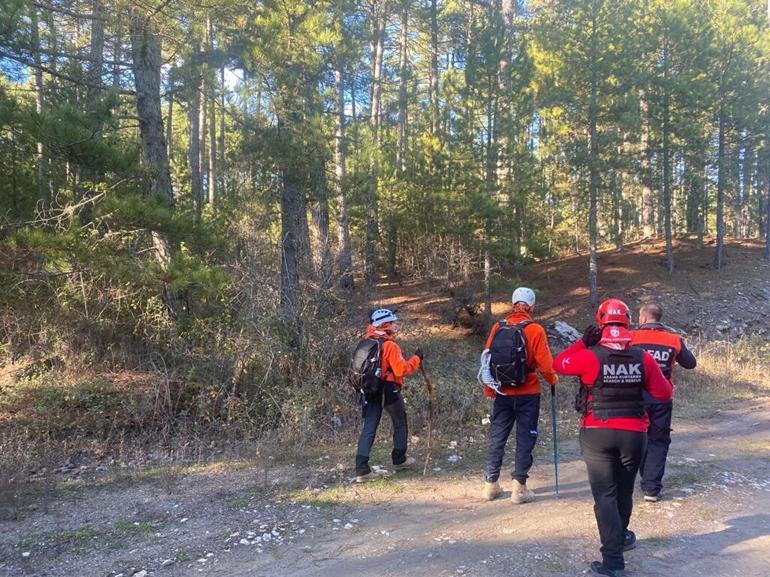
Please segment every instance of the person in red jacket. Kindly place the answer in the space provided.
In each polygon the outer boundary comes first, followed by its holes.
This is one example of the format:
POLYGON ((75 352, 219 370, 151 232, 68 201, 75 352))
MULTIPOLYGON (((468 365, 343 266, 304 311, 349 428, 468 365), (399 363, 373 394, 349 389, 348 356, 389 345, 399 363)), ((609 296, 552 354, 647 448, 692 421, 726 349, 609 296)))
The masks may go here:
POLYGON ((579 376, 581 385, 574 405, 580 413, 580 443, 595 504, 594 509, 600 536, 602 560, 590 563, 594 575, 615 577, 624 573, 625 564, 623 552, 635 548, 636 536, 628 528, 632 510, 634 481, 646 448, 649 421, 644 404, 643 391, 649 393, 653 398, 664 401, 671 399, 672 387, 651 355, 642 349, 630 346, 630 311, 623 301, 611 299, 602 303, 595 315, 599 326, 591 325, 586 329, 582 338, 557 356, 553 365, 558 374, 579 376))
POLYGON ((512 472, 513 486, 511 500, 515 503, 525 503, 534 500, 534 493, 526 487, 529 471, 533 463, 532 453, 538 436, 537 430, 540 406, 540 385, 535 370, 553 387, 559 381, 552 365, 553 361, 543 327, 533 321, 531 314, 535 304, 535 294, 530 288, 518 287, 512 295, 513 310, 507 318, 493 326, 487 339, 485 350, 482 354, 482 364, 486 354, 493 357, 497 346, 506 347, 506 340, 495 340, 499 333, 520 327, 526 344, 526 368, 528 372, 523 383, 517 386, 505 384, 498 386, 490 379, 479 378, 484 384, 484 393, 487 398, 494 399, 491 420, 490 437, 485 474, 483 497, 488 500, 493 500, 503 492, 498 481, 507 441, 516 423, 516 444, 515 465, 512 472))
POLYGON ((408 430, 405 406, 401 391, 405 378, 416 373, 421 363, 423 355, 419 348, 409 359, 404 359, 401 349, 394 339, 398 329, 396 315, 390 309, 378 309, 370 314, 370 324, 367 329, 365 338, 378 339, 382 341, 380 360, 380 377, 383 382, 383 390, 376 395, 362 399, 362 410, 364 422, 357 446, 356 463, 356 482, 361 483, 374 479, 378 476, 369 466, 370 453, 383 410, 389 414, 393 425, 393 441, 392 460, 395 471, 412 467, 416 462, 413 457, 407 457, 408 430))
MULTIPOLYGON (((694 369, 697 363, 696 358, 686 346, 681 336, 661 322, 663 311, 661 305, 654 303, 646 303, 639 309, 639 328, 631 331, 632 339, 631 344, 642 348, 652 355, 657 362, 666 378, 673 384, 674 363, 685 369, 694 369)), ((672 401, 660 401, 653 398, 645 392, 645 405, 650 421, 650 425, 647 434, 647 449, 640 465, 641 486, 645 501, 657 502, 660 498, 668 451, 671 441, 672 401)))

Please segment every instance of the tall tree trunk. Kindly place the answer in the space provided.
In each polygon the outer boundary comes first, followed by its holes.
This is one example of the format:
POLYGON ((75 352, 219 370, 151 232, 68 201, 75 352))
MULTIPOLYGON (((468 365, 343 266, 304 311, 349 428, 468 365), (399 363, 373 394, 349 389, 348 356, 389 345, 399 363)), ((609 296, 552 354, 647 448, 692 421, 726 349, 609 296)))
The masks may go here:
POLYGON ((385 27, 386 22, 385 7, 385 0, 378 0, 373 3, 372 22, 372 32, 373 36, 371 46, 371 76, 372 80, 371 91, 371 97, 370 122, 375 148, 379 143, 379 130, 381 118, 382 77, 384 53, 385 27))
POLYGON ((642 193, 642 215, 643 235, 650 238, 654 232, 654 212, 653 193, 651 183, 651 174, 650 159, 651 153, 649 141, 649 108, 647 98, 644 91, 640 91, 640 103, 642 122, 642 126, 640 146, 642 193))
POLYGON ((88 94, 89 99, 93 99, 98 98, 102 83, 103 66, 104 60, 103 56, 104 48, 104 0, 92 0, 92 10, 90 46, 88 68, 87 67, 88 94))
POLYGON ((770 261, 770 129, 765 139, 765 195, 766 199, 765 216, 765 239, 766 243, 765 250, 765 259, 770 261))
POLYGON ((621 195, 621 187, 619 174, 617 170, 611 171, 611 189, 612 233, 614 243, 617 250, 621 250, 623 246, 622 235, 622 219, 621 206, 622 202, 621 195))
POLYGON ((726 113, 724 100, 724 96, 720 89, 719 127, 718 132, 717 180, 716 232, 717 233, 716 244, 716 251, 714 265, 718 271, 723 267, 724 238, 725 234, 724 205, 725 155, 725 143, 726 113))
POLYGON ((437 0, 431 0, 430 9, 430 57, 429 80, 429 108, 431 135, 434 136, 438 133, 439 119, 439 111, 438 100, 439 96, 438 41, 438 37, 437 0))
POLYGON ((755 176, 754 167, 755 157, 753 147, 748 143, 744 148, 744 153, 742 157, 742 167, 743 194, 739 208, 741 215, 741 229, 740 233, 743 238, 751 238, 753 231, 753 224, 751 216, 745 212, 752 208, 755 189, 755 176))
POLYGON ((340 62, 335 73, 335 86, 337 102, 336 121, 335 154, 335 168, 338 198, 337 204, 338 222, 338 236, 340 283, 343 288, 349 290, 354 289, 354 282, 352 272, 352 252, 350 238, 349 223, 347 211, 346 186, 346 156, 347 148, 345 139, 344 86, 343 67, 340 62))
POLYGON ((202 212, 203 196, 203 186, 201 168, 201 144, 200 140, 201 130, 201 105, 201 80, 196 71, 196 75, 192 83, 188 111, 188 125, 189 129, 188 148, 188 160, 190 168, 191 178, 191 189, 195 210, 196 219, 200 220, 202 212))
MULTIPOLYGON (((490 74, 487 79, 487 134, 485 168, 485 182, 487 195, 491 199, 495 199, 497 192, 497 130, 495 125, 498 117, 497 112, 498 107, 497 98, 497 92, 499 85, 497 74, 493 75, 490 74)), ((485 220, 485 227, 483 236, 485 315, 491 316, 492 312, 491 305, 491 245, 492 221, 488 216, 485 220)))
MULTIPOLYGON (((98 114, 92 115, 89 126, 93 133, 93 138, 97 141, 101 141, 103 125, 98 107, 101 99, 104 58, 104 0, 91 0, 92 13, 94 17, 91 21, 89 59, 86 76, 88 86, 86 92, 87 101, 86 106, 88 110, 96 110, 98 114)), ((86 166, 82 168, 86 179, 94 183, 102 182, 103 176, 102 171, 97 167, 93 168, 86 166)), ((82 223, 88 222, 91 218, 91 210, 85 210, 79 215, 82 223)), ((89 196, 89 190, 83 190, 83 197, 89 196)))
POLYGON ((217 195, 217 146, 216 123, 216 100, 213 96, 211 99, 207 99, 209 112, 208 129, 209 143, 207 152, 208 162, 207 186, 208 194, 208 205, 215 206, 217 195))
MULTIPOLYGON (((522 256, 523 218, 524 208, 521 196, 513 188, 514 172, 511 143, 515 110, 510 104, 496 107, 495 117, 496 145, 497 187, 499 191, 507 182, 508 195, 511 208, 511 223, 510 228, 511 240, 514 250, 514 257, 517 261, 522 256)), ((504 32, 502 45, 500 49, 500 59, 498 71, 498 82, 499 92, 497 96, 497 102, 503 97, 503 102, 512 97, 511 66, 514 56, 513 52, 514 32, 513 24, 514 12, 514 0, 501 0, 499 8, 504 32)))
POLYGON ((313 180, 315 184, 317 199, 313 206, 312 213, 317 249, 314 253, 317 257, 316 269, 319 282, 322 287, 327 288, 332 285, 332 273, 333 275, 331 248, 329 234, 330 230, 328 189, 324 162, 318 162, 313 180))
MULTIPOLYGON (((729 200, 732 207, 732 234, 733 238, 740 238, 741 234, 741 208, 742 204, 741 187, 741 164, 740 159, 742 150, 739 145, 734 150, 729 153, 729 181, 732 185, 730 188, 729 200)), ((727 229, 727 221, 726 223, 726 231, 727 229)))
POLYGON ((590 98, 588 116, 590 130, 589 137, 589 223, 589 300, 592 307, 598 306, 598 268, 597 251, 598 245, 597 209, 598 181, 598 163, 599 151, 597 127, 598 113, 597 92, 598 88, 597 65, 596 8, 595 4, 591 20, 590 58, 591 68, 590 98))
POLYGON ((219 152, 218 168, 219 180, 219 187, 220 195, 227 196, 226 169, 225 144, 226 123, 225 122, 226 100, 225 91, 226 87, 225 82, 225 68, 223 64, 220 68, 220 125, 218 138, 219 138, 218 152, 219 152))
POLYGON ((702 179, 701 180, 701 185, 700 208, 698 222, 698 248, 702 250, 704 247, 704 235, 708 234, 707 225, 708 221, 709 199, 708 178, 709 166, 704 162, 700 167, 702 179))
POLYGON ((688 234, 697 232, 697 222, 700 203, 698 180, 696 172, 697 163, 692 155, 685 156, 684 180, 686 187, 686 230, 688 234))
POLYGON ((401 14, 400 47, 399 97, 398 131, 397 154, 397 165, 400 172, 405 172, 406 168, 406 155, 408 131, 408 102, 407 97, 408 67, 409 63, 408 52, 408 4, 405 4, 401 14))
POLYGON ((304 196, 301 189, 300 183, 296 181, 296 172, 290 165, 282 170, 282 185, 280 197, 282 250, 281 255, 281 290, 280 303, 282 315, 289 334, 289 343, 292 348, 300 348, 301 331, 299 313, 300 307, 300 258, 302 229, 302 214, 305 210, 304 196))
POLYGON ((113 42, 113 47, 112 54, 113 58, 112 73, 112 89, 116 91, 120 88, 121 66, 120 64, 122 56, 122 37, 123 27, 122 21, 120 18, 116 24, 113 42))
MULTIPOLYGON (((133 10, 130 17, 130 28, 133 72, 144 165, 147 176, 145 180, 145 196, 160 198, 168 208, 173 208, 174 202, 167 151, 163 127, 160 91, 160 80, 162 60, 161 41, 151 20, 137 10, 133 10)), ((157 261, 165 268, 171 263, 171 247, 160 231, 152 231, 151 235, 157 261)), ((162 297, 171 316, 176 316, 176 300, 170 285, 165 283, 162 297)))
MULTIPOLYGON (((208 131, 209 141, 207 154, 208 158, 207 185, 208 199, 208 204, 213 207, 216 203, 217 169, 216 165, 217 161, 216 114, 216 96, 215 92, 216 84, 216 75, 214 71, 210 69, 211 85, 206 92, 204 92, 206 100, 208 103, 208 131)), ((207 49, 209 58, 213 57, 214 49, 213 28, 210 15, 207 15, 206 22, 206 31, 207 49)))
POLYGON ((172 95, 168 94, 167 110, 166 131, 167 153, 170 164, 173 159, 173 119, 174 103, 172 95))
POLYGON ((394 217, 391 216, 387 226, 387 274, 388 282, 391 283, 395 282, 397 273, 397 255, 398 233, 397 226, 394 217))
MULTIPOLYGON (((39 32, 39 21, 37 8, 34 4, 30 4, 30 20, 33 57, 35 65, 31 71, 34 77, 35 93, 35 109, 38 116, 42 116, 44 107, 44 88, 41 51, 39 32)), ((52 193, 48 178, 47 162, 43 142, 40 138, 36 144, 36 172, 39 198, 44 201, 44 205, 48 206, 52 198, 52 193)))
POLYGON ((206 97, 207 89, 205 74, 202 73, 200 83, 200 93, 198 102, 199 106, 199 132, 198 136, 199 150, 198 166, 201 174, 202 188, 198 212, 202 212, 203 206, 210 192, 208 189, 208 164, 207 149, 208 133, 207 114, 208 110, 206 97))
POLYGON ((371 177, 367 207, 367 217, 365 247, 365 282, 369 287, 376 282, 376 245, 378 237, 378 198, 380 141, 381 103, 382 78, 386 20, 384 0, 379 0, 373 4, 372 22, 373 26, 372 55, 372 76, 370 122, 372 135, 372 148, 369 168, 371 177))
POLYGON ((757 212, 758 235, 757 235, 760 240, 764 239, 765 224, 764 203, 764 171, 762 167, 762 160, 761 155, 758 154, 757 158, 756 175, 756 180, 755 187, 756 193, 754 201, 756 203, 753 208, 757 212))
POLYGON ((664 82, 663 107, 663 147, 662 151, 663 177, 663 207, 666 247, 667 269, 670 275, 674 270, 674 265, 672 231, 671 170, 670 163, 671 159, 670 142, 670 98, 669 75, 669 62, 668 49, 666 45, 663 52, 664 82))
POLYGON ((132 68, 135 85, 137 108, 145 168, 148 174, 146 181, 146 195, 160 197, 166 206, 173 207, 174 203, 166 144, 163 127, 160 92, 161 50, 161 41, 151 21, 135 10, 131 17, 132 68))

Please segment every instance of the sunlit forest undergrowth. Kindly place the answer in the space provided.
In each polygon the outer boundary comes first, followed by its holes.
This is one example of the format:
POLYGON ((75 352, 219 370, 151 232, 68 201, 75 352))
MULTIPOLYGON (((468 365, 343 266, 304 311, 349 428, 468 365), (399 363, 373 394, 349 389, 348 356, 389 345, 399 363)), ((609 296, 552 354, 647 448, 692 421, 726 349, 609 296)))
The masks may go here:
MULTIPOLYGON (((0 324, 0 456, 9 471, 81 452, 139 466, 150 458, 198 462, 223 454, 244 455, 262 446, 299 447, 330 441, 348 443, 358 425, 358 409, 344 380, 351 347, 364 328, 369 306, 399 307, 404 351, 426 350, 426 369, 437 384, 436 432, 480 428, 487 409, 474 381, 482 336, 493 319, 506 313, 512 289, 526 283, 538 292, 538 319, 584 327, 601 297, 620 296, 634 307, 653 298, 662 301, 669 321, 703 354, 703 369, 681 378, 682 408, 766 389, 770 244, 770 111, 768 107, 770 38, 765 0, 675 1, 504 0, 228 1, 0 0, 0 324)), ((424 427, 428 404, 422 381, 413 378, 406 394, 415 435, 424 427)), ((558 402, 568 424, 569 384, 558 402)))
MULTIPOLYGON (((434 418, 437 438, 445 440, 473 438, 482 443, 486 432, 482 420, 490 410, 475 380, 483 330, 461 315, 458 325, 457 309, 444 281, 439 281, 380 285, 375 303, 362 298, 342 302, 329 293, 323 322, 308 326, 303 354, 298 358, 265 328, 260 337, 247 338, 246 328, 236 333, 231 322, 211 323, 192 340, 187 332, 175 336, 169 331, 145 345, 100 355, 81 341, 61 339, 49 349, 38 346, 5 362, 0 379, 0 437, 3 459, 14 469, 40 466, 63 455, 82 453, 137 469, 177 463, 203 463, 220 459, 256 458, 259 454, 308 455, 332 446, 349 447, 357 432, 359 411, 346 378, 350 349, 365 325, 370 303, 398 307, 405 326, 399 339, 406 351, 419 346, 425 351, 427 372, 437 387, 434 418), (238 367, 239 373, 226 372, 227 367, 238 367)), ((687 341, 699 360, 698 370, 677 372, 677 412, 697 418, 735 401, 770 395, 770 349, 764 337, 748 335, 723 340, 703 334, 687 341)), ((578 304, 571 313, 563 308, 564 298, 576 289, 557 279, 552 288, 541 290, 542 310, 537 311, 547 324, 562 319, 578 326, 590 320, 590 307, 578 304)), ((407 383, 406 395, 416 453, 426 450, 420 442, 428 419, 428 397, 423 383, 418 376, 407 383)), ((559 434, 567 438, 577 433, 577 421, 571 406, 575 384, 565 379, 558 388, 559 434)), ((541 264, 530 271, 533 281, 554 265, 569 279, 571 261, 541 264)), ((502 284, 493 309, 504 314, 509 286, 515 280, 502 284)), ((632 294, 638 285, 613 285, 614 294, 632 294)), ((606 260, 640 257, 608 253, 606 260)), ((655 281, 654 287, 664 295, 674 286, 664 287, 655 281)), ((725 275, 722 290, 729 290, 731 276, 725 275)), ((708 317, 707 323, 717 323, 718 314, 708 317)), ((387 442, 387 423, 381 437, 387 442)), ((544 429, 543 443, 551 433, 544 429)))

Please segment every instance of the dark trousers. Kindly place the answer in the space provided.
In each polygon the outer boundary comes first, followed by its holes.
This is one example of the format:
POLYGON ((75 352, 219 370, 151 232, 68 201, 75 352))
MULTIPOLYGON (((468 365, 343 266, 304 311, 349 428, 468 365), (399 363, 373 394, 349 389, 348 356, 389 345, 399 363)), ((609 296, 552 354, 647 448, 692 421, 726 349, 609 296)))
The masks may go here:
POLYGON ((662 488, 662 479, 664 475, 666 462, 671 439, 672 402, 647 404, 646 409, 650 420, 650 424, 647 435, 647 449, 640 466, 641 488, 646 495, 658 495, 662 488))
POLYGON ((633 493, 635 478, 646 447, 646 433, 639 432, 599 428, 589 428, 580 430, 580 441, 581 451, 587 467, 589 481, 594 500, 594 510, 600 535, 602 559, 603 565, 610 569, 624 569, 623 544, 625 532, 628 527, 633 505, 633 493))
POLYGON ((403 463, 406 459, 408 433, 407 418, 404 401, 400 391, 393 385, 385 385, 390 387, 385 396, 384 408, 382 395, 366 399, 362 406, 363 420, 363 426, 358 442, 356 458, 356 475, 364 475, 370 472, 369 460, 370 454, 375 438, 377 429, 384 409, 390 416, 393 427, 393 439, 392 462, 397 465, 403 463))
POLYGON ((532 453, 538 436, 537 430, 540 407, 540 394, 533 395, 511 396, 497 395, 494 401, 491 422, 490 436, 485 475, 486 482, 494 482, 498 480, 505 452, 505 446, 515 423, 516 425, 516 443, 515 464, 512 474, 512 478, 524 483, 528 477, 528 473, 533 463, 532 453))

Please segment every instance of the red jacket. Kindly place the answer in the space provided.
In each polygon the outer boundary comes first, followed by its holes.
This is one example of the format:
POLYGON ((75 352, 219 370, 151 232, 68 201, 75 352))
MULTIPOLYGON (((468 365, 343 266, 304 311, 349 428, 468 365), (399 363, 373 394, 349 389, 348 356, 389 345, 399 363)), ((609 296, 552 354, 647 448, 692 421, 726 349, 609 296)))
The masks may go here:
MULTIPOLYGON (((523 329, 527 347, 527 365, 533 369, 537 369, 546 381, 552 385, 559 381, 553 369, 553 359, 548 345, 547 336, 542 326, 533 322, 531 316, 523 312, 513 312, 506 319, 507 324, 516 324, 526 321, 532 322, 523 329)), ((525 383, 517 387, 502 386, 502 391, 507 395, 515 396, 524 395, 541 394, 540 386, 536 374, 532 371, 527 377, 525 383)), ((491 330, 486 342, 485 348, 489 349, 500 324, 496 322, 491 330)), ((484 386, 484 395, 489 398, 495 398, 495 393, 491 388, 484 386)))
MULTIPOLYGON (((589 389, 589 403, 592 399, 590 390, 599 375, 600 365, 599 360, 593 352, 586 348, 582 340, 578 341, 558 355, 554 361, 554 367, 557 373, 565 375, 579 376, 582 384, 589 389)), ((663 375, 657 363, 649 353, 644 352, 643 358, 645 379, 644 388, 653 398, 663 401, 671 399, 672 391, 672 385, 663 375)), ((593 412, 589 410, 587 415, 580 418, 580 426, 584 428, 604 428, 643 432, 647 431, 649 424, 649 419, 647 415, 637 418, 618 417, 601 420, 594 417, 593 412)))
POLYGON ((387 332, 369 324, 366 334, 364 338, 384 339, 385 341, 382 346, 380 365, 382 378, 383 380, 395 383, 399 388, 403 387, 404 378, 415 374, 419 368, 420 364, 420 358, 414 355, 407 360, 404 359, 402 352, 399 346, 387 332))

